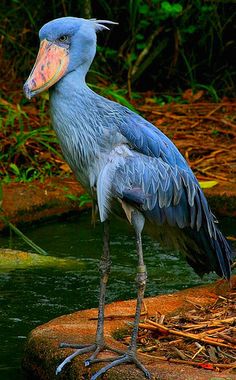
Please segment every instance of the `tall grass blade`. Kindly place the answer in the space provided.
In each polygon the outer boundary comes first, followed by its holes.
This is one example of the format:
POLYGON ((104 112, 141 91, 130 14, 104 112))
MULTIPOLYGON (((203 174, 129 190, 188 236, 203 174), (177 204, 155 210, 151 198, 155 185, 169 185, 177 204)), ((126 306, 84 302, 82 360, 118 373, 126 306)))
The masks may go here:
POLYGON ((24 234, 15 226, 10 222, 8 220, 7 223, 9 225, 10 229, 12 229, 15 233, 17 235, 30 246, 38 253, 46 256, 48 253, 36 244, 24 234))

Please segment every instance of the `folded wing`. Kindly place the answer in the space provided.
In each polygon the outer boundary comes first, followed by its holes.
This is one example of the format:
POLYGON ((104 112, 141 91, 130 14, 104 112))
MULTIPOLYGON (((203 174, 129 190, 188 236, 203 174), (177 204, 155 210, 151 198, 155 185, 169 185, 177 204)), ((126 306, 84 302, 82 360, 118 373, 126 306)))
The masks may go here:
POLYGON ((129 129, 125 136, 131 143, 127 145, 120 145, 112 151, 106 164, 100 174, 97 185, 98 202, 101 220, 105 220, 111 210, 111 202, 115 199, 119 199, 140 210, 144 215, 147 221, 158 229, 158 226, 165 226, 165 233, 175 235, 179 246, 185 255, 188 262, 198 274, 214 271, 226 278, 230 278, 231 250, 226 240, 217 227, 215 218, 211 211, 194 175, 177 149, 165 135, 164 141, 160 131, 156 134, 155 127, 149 128, 147 132, 145 127, 145 133, 136 133, 135 129, 129 129))

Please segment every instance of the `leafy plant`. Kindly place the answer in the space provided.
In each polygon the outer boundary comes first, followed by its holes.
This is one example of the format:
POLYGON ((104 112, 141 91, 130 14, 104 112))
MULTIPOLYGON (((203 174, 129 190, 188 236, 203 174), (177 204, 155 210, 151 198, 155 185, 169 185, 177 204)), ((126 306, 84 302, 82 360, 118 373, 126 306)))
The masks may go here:
POLYGON ((87 193, 84 194, 79 197, 79 206, 82 207, 85 205, 93 203, 92 202, 92 200, 91 196, 87 193))
POLYGON ((116 28, 123 38, 117 51, 111 44, 99 48, 99 60, 104 56, 106 60, 106 69, 112 66, 117 76, 124 80, 126 75, 130 99, 132 88, 153 89, 165 89, 172 90, 177 87, 184 88, 194 88, 201 86, 207 86, 211 97, 215 99, 223 93, 235 93, 233 84, 235 76, 235 66, 230 52, 236 46, 232 38, 233 28, 233 19, 235 15, 235 9, 230 2, 211 2, 207 3, 202 0, 191 2, 185 0, 173 1, 154 0, 150 2, 143 0, 130 0, 125 7, 118 2, 120 6, 111 11, 114 20, 120 21, 120 26, 114 28, 113 34, 117 33, 116 28))
MULTIPOLYGON (((20 104, 15 104, 0 98, 0 108, 1 112, 0 121, 0 137, 1 141, 0 158, 0 169, 1 179, 7 183, 11 180, 20 181, 31 181, 35 179, 43 179, 44 177, 53 174, 59 174, 60 166, 63 161, 58 142, 54 132, 49 124, 48 114, 39 112, 35 115, 34 106, 28 108, 28 113, 24 112, 20 104)), ((39 111, 41 103, 45 109, 44 98, 41 102, 39 99, 39 111)))
POLYGON ((83 207, 84 206, 92 203, 92 199, 90 195, 87 193, 80 195, 79 197, 73 194, 66 194, 65 196, 69 199, 73 201, 78 202, 79 207, 83 207))

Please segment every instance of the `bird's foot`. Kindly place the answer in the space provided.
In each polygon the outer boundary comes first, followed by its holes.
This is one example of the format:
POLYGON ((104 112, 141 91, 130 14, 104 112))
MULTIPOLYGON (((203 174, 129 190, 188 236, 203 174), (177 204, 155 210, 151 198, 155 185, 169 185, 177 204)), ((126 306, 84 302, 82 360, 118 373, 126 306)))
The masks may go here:
POLYGON ((129 350, 122 355, 115 358, 113 357, 101 359, 97 359, 95 358, 91 360, 90 360, 88 364, 86 364, 87 360, 84 365, 91 365, 89 364, 103 362, 109 362, 110 360, 110 363, 103 367, 99 370, 92 376, 90 380, 95 380, 99 377, 105 373, 110 369, 116 366, 123 364, 135 364, 144 374, 147 379, 151 379, 151 375, 150 373, 141 362, 137 359, 136 354, 129 350))
POLYGON ((103 343, 101 344, 93 343, 95 344, 81 344, 61 343, 59 348, 74 348, 77 350, 65 358, 57 368, 56 371, 56 375, 60 373, 66 364, 71 362, 72 359, 79 355, 85 354, 85 353, 93 351, 93 354, 84 362, 85 366, 89 366, 91 364, 96 361, 102 361, 102 359, 96 359, 97 355, 102 351, 107 350, 114 352, 118 354, 123 354, 123 352, 119 350, 115 349, 114 349, 103 343))
POLYGON ((104 343, 100 344, 95 343, 93 344, 83 344, 85 345, 63 343, 59 346, 62 348, 75 348, 76 350, 75 352, 65 358, 62 363, 58 366, 56 370, 56 374, 59 374, 65 365, 70 362, 74 358, 79 355, 89 352, 93 351, 93 354, 84 362, 85 366, 89 366, 94 363, 107 362, 111 362, 103 367, 92 376, 90 380, 95 380, 106 372, 110 369, 116 366, 123 364, 135 364, 144 374, 146 378, 151 379, 151 376, 149 372, 141 362, 137 359, 136 355, 133 351, 129 349, 125 352, 111 347, 104 343), (108 350, 115 353, 121 355, 117 357, 101 358, 97 358, 97 355, 104 350, 108 350))
POLYGON ((63 368, 67 363, 71 362, 72 359, 77 356, 88 352, 96 350, 97 345, 96 344, 86 345, 82 345, 66 343, 61 343, 60 346, 60 348, 76 348, 76 351, 74 352, 70 355, 65 358, 56 369, 56 375, 57 375, 61 372, 63 368))

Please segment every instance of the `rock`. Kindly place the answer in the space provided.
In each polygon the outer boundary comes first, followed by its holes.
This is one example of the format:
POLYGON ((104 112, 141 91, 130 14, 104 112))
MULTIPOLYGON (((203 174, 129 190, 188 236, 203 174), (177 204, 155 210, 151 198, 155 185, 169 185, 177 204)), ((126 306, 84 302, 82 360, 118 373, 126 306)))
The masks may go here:
POLYGON ((37 267, 58 267, 67 269, 70 268, 77 268, 83 265, 78 259, 64 259, 51 256, 45 256, 28 252, 0 248, 0 270, 10 269, 10 270, 22 268, 37 267))
MULTIPOLYGON (((63 349, 59 348, 59 343, 63 342, 76 343, 92 343, 96 332, 97 316, 97 309, 90 309, 59 317, 45 324, 38 327, 32 331, 27 341, 23 363, 23 367, 27 375, 29 380, 81 380, 89 379, 94 372, 103 365, 97 364, 90 367, 85 367, 83 362, 89 354, 78 356, 70 363, 66 365, 60 374, 56 376, 55 370, 58 365, 66 356, 75 351, 72 349, 63 349)), ((145 303, 149 316, 154 315, 158 312, 165 314, 186 310, 192 307, 192 303, 202 305, 210 304, 215 302, 219 294, 224 295, 228 289, 228 282, 222 280, 210 285, 197 287, 166 295, 162 295, 145 299, 145 303)), ((182 365, 158 361, 144 355, 140 354, 140 358, 147 368, 151 371, 152 379, 171 380, 203 380, 224 379, 231 380, 236 379, 236 375, 229 373, 228 374, 209 371, 202 369, 198 369, 188 365, 182 365)), ((136 301, 132 300, 128 301, 118 301, 106 306, 105 313, 106 317, 105 324, 105 337, 108 344, 122 350, 126 349, 122 344, 114 339, 114 334, 127 327, 127 321, 131 321, 134 314, 136 301)), ((111 369, 103 378, 107 380, 143 380, 145 376, 133 365, 124 365, 111 369)), ((103 352, 100 357, 108 357, 112 355, 108 352, 103 352)), ((236 276, 233 281, 236 286, 236 276)))
POLYGON ((4 229, 7 225, 6 220, 8 220, 14 224, 25 223, 44 220, 61 215, 64 215, 74 211, 77 212, 84 208, 80 208, 78 200, 80 196, 84 194, 84 191, 80 184, 73 177, 69 179, 51 178, 42 183, 35 181, 31 183, 11 183, 2 185, 2 208, 0 211, 0 230, 4 229))

